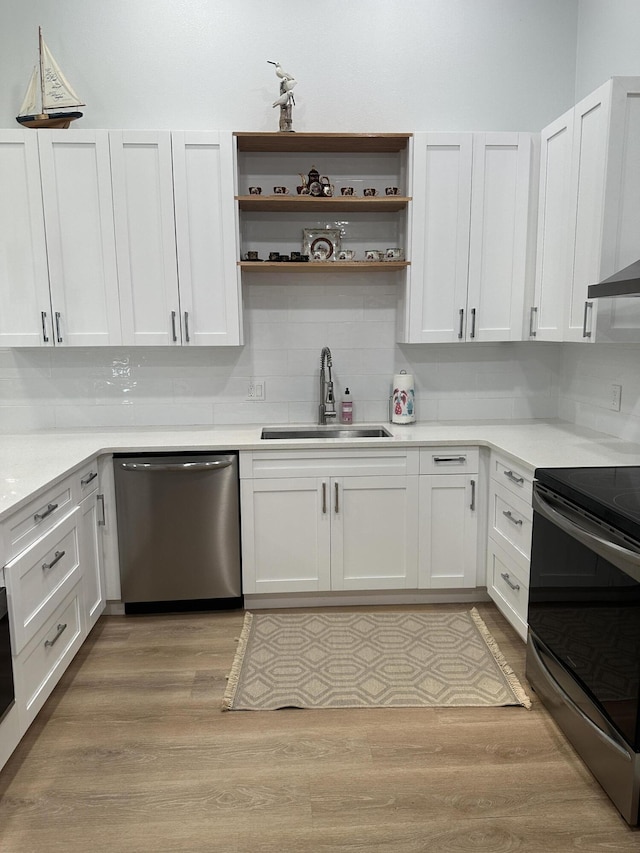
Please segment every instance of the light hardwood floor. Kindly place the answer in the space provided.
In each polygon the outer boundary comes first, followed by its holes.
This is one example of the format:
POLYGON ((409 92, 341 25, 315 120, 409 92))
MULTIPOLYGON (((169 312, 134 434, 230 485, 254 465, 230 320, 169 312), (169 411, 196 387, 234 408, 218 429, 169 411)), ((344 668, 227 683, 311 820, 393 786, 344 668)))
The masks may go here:
MULTIPOLYGON (((534 696, 531 712, 522 708, 452 709, 283 710, 274 712, 221 712, 220 705, 243 613, 230 613, 102 618, 0 775, 0 849, 3 853, 219 851, 226 853, 323 853, 329 851, 415 853, 546 853, 640 851, 640 833, 629 829, 534 696)), ((491 603, 478 608, 518 676, 524 681, 524 645, 491 603)))

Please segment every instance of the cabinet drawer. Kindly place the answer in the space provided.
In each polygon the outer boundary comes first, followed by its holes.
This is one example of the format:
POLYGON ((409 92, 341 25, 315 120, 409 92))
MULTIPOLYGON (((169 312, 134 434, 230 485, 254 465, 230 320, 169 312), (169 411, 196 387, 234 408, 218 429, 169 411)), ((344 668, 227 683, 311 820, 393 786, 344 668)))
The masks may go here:
POLYGON ((82 643, 83 637, 81 615, 81 585, 77 584, 60 604, 18 657, 16 669, 18 676, 18 701, 23 729, 30 725, 62 674, 82 643))
POLYGON ((528 561, 530 559, 533 511, 531 506, 526 503, 499 482, 492 481, 490 503, 490 534, 508 548, 515 548, 519 555, 528 561))
POLYGON ((492 454, 491 459, 491 477, 517 495, 528 504, 531 504, 533 473, 523 465, 511 462, 508 457, 503 457, 497 454, 492 454))
POLYGON ((60 521, 57 525, 6 566, 5 571, 11 620, 13 650, 16 655, 44 624, 72 586, 78 582, 80 575, 78 525, 81 510, 77 509, 60 521))
POLYGON ((528 586, 528 573, 522 565, 516 564, 496 542, 490 538, 488 546, 487 584, 489 594, 522 638, 526 640, 527 632, 528 586))
POLYGON ((437 474, 450 473, 454 474, 465 473, 477 473, 479 468, 479 451, 477 447, 465 447, 429 447, 420 449, 420 474, 437 474))
POLYGON ((240 479, 250 479, 284 477, 370 476, 387 475, 409 475, 418 473, 418 450, 399 448, 377 448, 370 451, 341 450, 287 451, 259 451, 240 454, 240 479))
POLYGON ((39 497, 11 515, 6 523, 7 559, 11 559, 28 547, 51 528, 70 510, 74 503, 72 491, 72 478, 68 478, 50 488, 39 497))
POLYGON ((77 489, 77 495, 78 501, 97 490, 99 482, 97 458, 92 460, 76 472, 73 476, 77 489))

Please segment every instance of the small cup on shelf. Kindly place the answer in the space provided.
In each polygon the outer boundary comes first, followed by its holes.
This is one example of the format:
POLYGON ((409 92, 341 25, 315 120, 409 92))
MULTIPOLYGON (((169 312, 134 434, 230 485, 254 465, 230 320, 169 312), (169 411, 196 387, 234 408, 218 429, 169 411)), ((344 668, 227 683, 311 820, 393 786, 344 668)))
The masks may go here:
POLYGON ((403 260, 404 254, 403 249, 398 247, 392 248, 387 248, 385 254, 385 260, 392 261, 398 261, 403 260))
POLYGON ((353 261, 355 257, 355 250, 339 250, 336 255, 336 261, 353 261))
POLYGON ((262 192, 262 188, 258 186, 250 186, 249 189, 249 194, 252 195, 260 195, 262 192))
POLYGON ((363 193, 365 197, 372 197, 377 195, 377 191, 375 188, 369 187, 368 188, 364 188, 363 193))
POLYGON ((385 189, 385 193, 387 196, 398 195, 399 193, 399 188, 397 187, 386 187, 385 189))
POLYGON ((269 253, 269 261, 273 262, 280 261, 281 257, 280 253, 276 251, 273 251, 269 253))
POLYGON ((341 188, 341 194, 344 196, 352 196, 356 193, 354 191, 354 187, 350 186, 346 186, 341 188))
POLYGON ((289 190, 284 186, 274 186, 273 190, 274 194, 285 195, 289 193, 289 190))
POLYGON ((382 260, 384 256, 383 252, 379 250, 365 250, 365 260, 370 261, 377 262, 382 260))

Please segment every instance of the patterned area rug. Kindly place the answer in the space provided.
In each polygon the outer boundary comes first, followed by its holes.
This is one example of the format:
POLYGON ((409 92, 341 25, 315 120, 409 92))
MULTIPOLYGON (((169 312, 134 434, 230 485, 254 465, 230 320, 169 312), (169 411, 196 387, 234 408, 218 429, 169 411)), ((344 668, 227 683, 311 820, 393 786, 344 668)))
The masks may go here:
POLYGON ((224 710, 272 710, 284 708, 408 707, 455 707, 520 705, 529 708, 531 703, 522 686, 507 663, 475 608, 468 612, 371 612, 246 614, 242 633, 223 701, 224 710))

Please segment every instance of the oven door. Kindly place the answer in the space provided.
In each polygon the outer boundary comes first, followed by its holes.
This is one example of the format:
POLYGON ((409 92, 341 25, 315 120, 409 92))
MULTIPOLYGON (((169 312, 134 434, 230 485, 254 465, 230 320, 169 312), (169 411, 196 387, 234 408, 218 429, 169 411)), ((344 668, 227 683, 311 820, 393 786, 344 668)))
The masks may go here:
POLYGON ((14 687, 10 635, 7 603, 6 590, 0 587, 0 720, 14 703, 14 687))
POLYGON ((640 545, 635 544, 535 480, 533 502, 534 511, 528 617, 527 678, 535 691, 624 817, 632 826, 638 824, 640 797, 640 740, 638 723, 640 707, 640 545))

